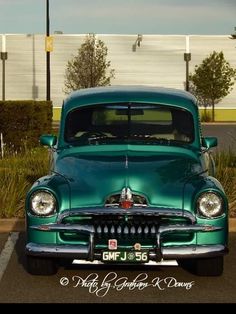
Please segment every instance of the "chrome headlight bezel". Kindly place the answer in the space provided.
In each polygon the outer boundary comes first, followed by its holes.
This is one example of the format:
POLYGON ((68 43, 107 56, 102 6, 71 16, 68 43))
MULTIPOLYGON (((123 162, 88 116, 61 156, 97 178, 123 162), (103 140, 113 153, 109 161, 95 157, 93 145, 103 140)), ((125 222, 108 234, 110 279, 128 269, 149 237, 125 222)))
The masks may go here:
POLYGON ((35 216, 46 217, 54 215, 57 209, 57 202, 56 198, 53 193, 47 190, 37 190, 32 193, 29 200, 30 209, 31 213, 35 216))
POLYGON ((211 219, 217 218, 221 217, 224 213, 224 202, 222 196, 218 193, 214 191, 205 191, 198 196, 196 204, 197 204, 197 214, 199 217, 211 219))

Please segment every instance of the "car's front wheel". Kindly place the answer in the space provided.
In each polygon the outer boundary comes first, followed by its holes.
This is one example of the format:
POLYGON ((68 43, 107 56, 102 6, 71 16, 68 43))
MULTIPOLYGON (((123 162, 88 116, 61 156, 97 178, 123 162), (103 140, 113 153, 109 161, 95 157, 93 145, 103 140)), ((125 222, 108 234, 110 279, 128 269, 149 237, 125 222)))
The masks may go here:
POLYGON ((56 260, 48 258, 44 258, 26 255, 26 264, 27 270, 30 274, 35 275, 52 275, 57 273, 58 265, 57 267, 56 260))
POLYGON ((197 275, 202 276, 218 276, 222 275, 224 266, 224 260, 223 256, 219 256, 217 257, 208 258, 194 259, 186 259, 178 260, 179 265, 183 267, 185 269, 197 275))

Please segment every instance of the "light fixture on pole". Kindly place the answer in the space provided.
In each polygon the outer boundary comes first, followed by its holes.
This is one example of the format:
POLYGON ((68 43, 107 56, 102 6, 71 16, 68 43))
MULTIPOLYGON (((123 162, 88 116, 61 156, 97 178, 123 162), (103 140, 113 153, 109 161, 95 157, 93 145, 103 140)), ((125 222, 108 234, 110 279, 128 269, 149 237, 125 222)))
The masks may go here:
POLYGON ((234 29, 235 33, 233 35, 232 33, 230 39, 236 39, 236 27, 234 27, 234 29))
POLYGON ((2 48, 1 52, 2 68, 2 101, 5 101, 5 61, 7 60, 8 56, 8 54, 6 50, 6 35, 2 35, 2 48))
POLYGON ((136 50, 137 45, 139 47, 140 47, 142 40, 143 39, 141 34, 138 34, 137 38, 135 42, 132 47, 132 51, 135 52, 136 50))
POLYGON ((189 91, 189 63, 191 60, 191 55, 189 47, 189 36, 186 36, 186 52, 184 54, 184 60, 186 63, 186 80, 185 87, 186 91, 189 91))

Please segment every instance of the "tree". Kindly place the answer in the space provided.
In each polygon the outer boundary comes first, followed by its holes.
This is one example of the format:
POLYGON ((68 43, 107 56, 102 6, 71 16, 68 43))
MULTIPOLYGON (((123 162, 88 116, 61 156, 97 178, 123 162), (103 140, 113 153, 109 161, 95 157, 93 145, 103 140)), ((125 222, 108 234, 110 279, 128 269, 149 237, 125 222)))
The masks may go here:
POLYGON ((204 107, 204 111, 206 114, 207 107, 211 105, 209 103, 208 101, 209 100, 205 98, 205 95, 201 95, 200 93, 197 93, 197 89, 196 85, 193 84, 193 81, 190 81, 189 84, 189 92, 193 94, 197 99, 199 106, 204 107))
POLYGON ((220 101, 230 93, 234 84, 236 77, 236 70, 231 67, 229 63, 225 60, 223 52, 216 53, 218 52, 213 51, 208 57, 204 59, 200 65, 196 65, 194 74, 190 74, 189 79, 192 85, 192 92, 196 97, 199 100, 204 103, 205 109, 208 105, 212 107, 212 121, 216 120, 215 119, 215 104, 219 103, 220 101))
POLYGON ((196 92, 196 87, 191 80, 189 83, 189 89, 188 91, 194 95, 197 99, 198 105, 202 107, 204 107, 204 111, 201 115, 201 120, 205 122, 208 122, 212 120, 211 114, 207 111, 207 107, 211 106, 210 105, 208 99, 205 99, 204 96, 201 95, 196 92))
POLYGON ((103 41, 101 40, 97 40, 94 34, 88 34, 84 42, 78 50, 78 54, 72 57, 72 59, 68 61, 66 70, 65 75, 65 93, 69 93, 72 91, 85 88, 110 85, 111 78, 114 78, 114 69, 110 69, 108 73, 111 62, 110 61, 106 61, 108 50, 103 41))

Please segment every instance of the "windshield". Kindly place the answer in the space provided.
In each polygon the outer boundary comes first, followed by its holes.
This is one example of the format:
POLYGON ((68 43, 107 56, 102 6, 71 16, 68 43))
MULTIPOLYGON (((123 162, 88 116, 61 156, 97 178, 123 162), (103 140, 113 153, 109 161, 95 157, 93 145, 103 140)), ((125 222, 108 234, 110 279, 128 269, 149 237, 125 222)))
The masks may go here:
POLYGON ((108 144, 112 142, 112 144, 132 143, 137 144, 154 144, 158 143, 170 145, 176 143, 180 143, 184 144, 191 143, 194 139, 193 119, 191 113, 185 110, 171 106, 143 104, 144 103, 124 103, 120 104, 96 105, 75 109, 67 114, 65 129, 65 141, 73 145, 89 145, 108 144))

